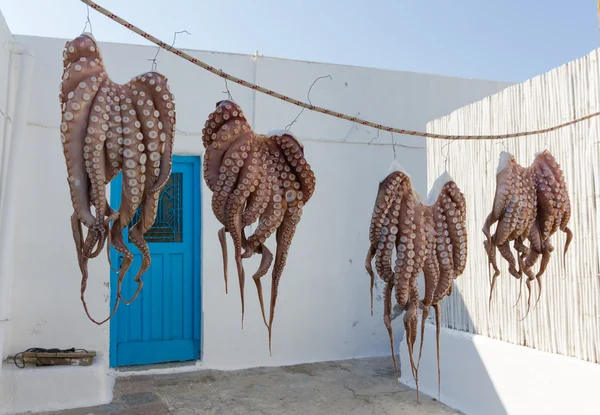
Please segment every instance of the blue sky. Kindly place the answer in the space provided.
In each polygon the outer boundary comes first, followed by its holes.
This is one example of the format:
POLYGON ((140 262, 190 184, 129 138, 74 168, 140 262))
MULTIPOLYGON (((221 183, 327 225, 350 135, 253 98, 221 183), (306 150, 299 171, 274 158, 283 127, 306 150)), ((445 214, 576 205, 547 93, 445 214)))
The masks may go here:
MULTIPOLYGON (((251 54, 258 50, 261 55, 294 59, 440 74, 455 76, 517 82, 522 81, 586 54, 598 46, 600 40, 596 0, 343 0, 225 0, 97 0, 99 4, 165 41, 172 39, 174 31, 187 30, 192 36, 178 35, 176 47, 251 54)), ((81 33, 86 19, 86 6, 78 0, 0 0, 0 7, 13 33, 72 38, 81 33)), ((93 32, 97 40, 144 44, 145 40, 98 13, 90 9, 93 32)))

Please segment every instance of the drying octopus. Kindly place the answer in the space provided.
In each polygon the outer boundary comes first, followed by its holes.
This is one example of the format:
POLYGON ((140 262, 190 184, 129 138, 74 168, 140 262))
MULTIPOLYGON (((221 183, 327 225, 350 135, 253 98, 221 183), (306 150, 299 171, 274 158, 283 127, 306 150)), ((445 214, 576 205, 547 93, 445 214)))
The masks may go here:
POLYGON ((528 290, 527 315, 531 302, 531 281, 537 282, 538 288, 537 304, 541 296, 542 284, 541 277, 544 273, 550 260, 550 255, 554 248, 548 239, 560 229, 566 234, 566 241, 563 253, 563 263, 574 233, 567 227, 571 213, 570 201, 563 174, 559 165, 548 150, 537 154, 531 166, 526 168, 519 165, 511 154, 507 152, 501 153, 496 179, 497 185, 492 211, 486 219, 483 230, 486 237, 484 244, 490 264, 494 271, 490 286, 490 305, 496 279, 500 273, 496 261, 496 247, 509 266, 509 273, 520 281, 524 272, 527 277, 526 284, 528 290), (531 269, 542 256, 539 271, 535 274, 531 269), (512 241, 517 254, 516 261, 509 244, 512 241), (495 234, 491 235, 491 226, 498 221, 495 234), (529 241, 529 247, 524 243, 529 241))
POLYGON ((272 328, 279 284, 286 262, 289 249, 304 206, 312 196, 315 188, 315 176, 305 158, 302 144, 288 131, 275 132, 269 135, 263 135, 253 132, 239 105, 230 100, 217 102, 215 111, 210 114, 203 130, 203 144, 206 149, 204 159, 204 176, 206 184, 213 193, 212 200, 213 213, 222 225, 218 235, 222 250, 225 286, 227 293, 227 256, 226 233, 230 234, 233 241, 240 290, 243 328, 244 310, 244 292, 245 274, 241 261, 256 254, 262 255, 259 268, 253 276, 257 291, 263 319, 269 334, 269 350, 271 351, 272 328), (275 232, 277 245, 272 276, 269 323, 265 314, 261 279, 268 271, 273 261, 273 255, 264 243, 275 232), (245 229, 258 220, 258 225, 253 234, 246 238, 245 229))
POLYGON ((418 395, 418 364, 414 363, 413 352, 417 332, 419 307, 423 310, 421 333, 421 351, 425 323, 429 307, 433 306, 436 314, 438 357, 438 378, 439 374, 439 333, 441 321, 441 302, 451 291, 452 283, 464 270, 467 256, 466 207, 464 196, 447 173, 438 178, 427 202, 423 201, 417 193, 413 191, 410 177, 395 161, 388 176, 380 183, 371 220, 369 235, 370 242, 365 265, 371 280, 370 290, 371 298, 371 316, 373 312, 373 296, 374 274, 372 262, 375 257, 375 269, 385 284, 384 293, 384 323, 389 335, 393 361, 397 377, 398 373, 391 322, 392 293, 395 288, 396 302, 405 313, 403 319, 409 352, 412 373, 416 382, 418 395), (425 286, 424 298, 419 300, 417 278, 420 272, 424 272, 425 286), (395 262, 393 256, 395 250, 396 255, 395 262))
POLYGON ((67 176, 74 212, 71 217, 72 230, 80 269, 82 274, 81 299, 87 316, 98 325, 110 320, 120 301, 132 303, 144 285, 141 277, 151 264, 151 256, 143 235, 152 227, 155 220, 160 193, 170 177, 175 126, 175 107, 167 78, 155 71, 143 74, 123 85, 113 82, 107 75, 100 51, 92 35, 85 33, 66 44, 63 54, 64 67, 60 95, 62 120, 61 125, 61 139, 67 167, 67 176), (106 243, 108 255, 111 244, 124 258, 118 277, 117 299, 109 317, 100 323, 90 316, 84 298, 88 275, 87 264, 89 259, 98 256, 106 243), (138 287, 132 299, 126 300, 121 297, 121 288, 124 277, 133 260, 133 255, 125 244, 122 232, 129 224, 139 207, 141 211, 140 219, 129 229, 129 238, 142 254, 142 264, 135 277, 138 287), (116 211, 107 202, 106 185, 122 172, 122 203, 116 211), (82 225, 89 229, 84 239, 82 225))

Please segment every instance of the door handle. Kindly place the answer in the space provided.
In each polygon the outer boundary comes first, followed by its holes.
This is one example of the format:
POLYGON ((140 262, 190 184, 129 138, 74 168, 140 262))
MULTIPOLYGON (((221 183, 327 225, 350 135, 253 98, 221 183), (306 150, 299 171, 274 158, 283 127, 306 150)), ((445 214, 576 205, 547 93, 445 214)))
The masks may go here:
POLYGON ((124 259, 123 255, 119 255, 118 260, 118 270, 120 271, 121 268, 123 263, 123 259, 124 259))

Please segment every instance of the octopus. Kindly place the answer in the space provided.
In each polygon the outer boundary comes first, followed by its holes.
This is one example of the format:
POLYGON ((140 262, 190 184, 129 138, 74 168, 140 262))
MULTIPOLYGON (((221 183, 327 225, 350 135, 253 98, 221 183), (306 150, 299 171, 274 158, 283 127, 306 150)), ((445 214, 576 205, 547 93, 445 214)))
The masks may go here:
POLYGON ((67 177, 73 209, 71 224, 81 276, 81 299, 88 318, 99 326, 109 320, 116 311, 120 301, 132 303, 143 287, 142 276, 151 264, 151 256, 143 235, 152 227, 156 216, 159 197, 171 174, 173 144, 175 128, 175 108, 167 77, 155 72, 149 72, 136 77, 126 84, 117 84, 108 77, 98 45, 91 34, 85 33, 66 43, 63 55, 63 73, 59 97, 61 105, 61 140, 67 168, 67 177), (125 257, 119 272, 116 302, 108 318, 99 323, 90 316, 84 297, 87 285, 89 259, 97 257, 106 245, 108 254, 111 245, 125 257), (122 282, 133 260, 133 255, 124 243, 122 231, 128 226, 139 207, 141 212, 140 219, 130 228, 129 237, 142 254, 142 263, 135 277, 138 287, 132 299, 126 300, 121 297, 122 282), (123 173, 122 188, 122 202, 118 209, 111 207, 107 200, 106 187, 119 173, 123 173), (83 226, 87 227, 87 236, 83 235, 83 226))
POLYGON ((426 218, 426 227, 427 245, 423 270, 425 286, 424 295, 418 306, 422 309, 420 348, 416 372, 421 359, 425 323, 429 313, 429 307, 433 307, 435 313, 438 380, 438 399, 440 394, 441 375, 440 366, 440 338, 442 309, 441 301, 452 293, 452 282, 462 275, 466 266, 467 255, 466 202, 464 195, 449 174, 445 171, 434 183, 427 200, 423 205, 426 218))
POLYGON ((464 196, 447 173, 438 178, 430 195, 431 202, 426 202, 413 190, 410 175, 395 161, 387 176, 380 182, 371 219, 369 235, 370 243, 365 263, 366 270, 370 277, 371 315, 373 314, 373 289, 375 274, 371 263, 375 260, 375 269, 384 283, 384 323, 389 335, 394 367, 398 379, 398 370, 395 356, 393 334, 391 323, 392 294, 394 290, 396 302, 404 312, 403 321, 406 335, 412 374, 416 383, 418 400, 418 366, 412 358, 418 325, 418 310, 422 308, 421 351, 425 324, 429 307, 433 306, 436 312, 438 355, 438 377, 439 373, 439 334, 441 319, 440 303, 451 291, 452 281, 462 274, 465 268, 467 254, 466 217, 466 205, 464 196), (423 300, 419 299, 417 276, 422 272, 425 279, 425 294, 423 300))
POLYGON ((559 230, 566 234, 566 240, 563 252, 563 264, 566 264, 566 254, 573 237, 573 233, 568 226, 571 214, 570 200, 562 170, 554 157, 545 149, 544 151, 536 155, 532 166, 537 199, 537 216, 533 231, 530 238, 530 254, 524 261, 525 265, 524 271, 528 278, 527 281, 528 287, 534 279, 539 287, 536 305, 540 298, 542 287, 541 277, 545 272, 550 259, 550 254, 554 249, 548 239, 559 230), (531 270, 535 258, 541 254, 540 268, 535 276, 531 270))
POLYGON ((496 177, 496 189, 492 211, 487 217, 483 228, 483 232, 486 238, 484 244, 488 257, 489 264, 493 267, 494 273, 491 278, 489 302, 491 306, 492 295, 496 280, 500 274, 496 260, 496 247, 509 266, 509 273, 518 280, 522 279, 523 269, 526 265, 522 260, 525 254, 529 256, 530 252, 524 244, 524 240, 531 238, 537 229, 535 225, 537 196, 535 189, 533 172, 532 168, 525 168, 518 164, 513 156, 507 152, 502 151, 496 177), (510 247, 510 242, 513 242, 515 248, 522 255, 518 255, 519 268, 510 247), (498 222, 495 233, 491 235, 491 226, 498 222))
POLYGON ((276 131, 266 135, 255 133, 248 123, 240 106, 231 100, 217 102, 216 108, 208 117, 203 130, 203 144, 206 149, 204 159, 204 176, 206 184, 212 192, 212 211, 222 226, 218 233, 222 254, 226 294, 228 282, 226 233, 232 238, 240 291, 243 329, 245 272, 241 261, 257 253, 262 257, 258 270, 253 275, 258 295, 263 321, 268 330, 270 354, 272 350, 272 330, 279 285, 287 259, 292 240, 301 217, 303 208, 313 195, 316 183, 314 173, 305 158, 303 145, 290 131, 276 131), (269 321, 266 317, 261 280, 273 263, 269 321), (266 240, 275 233, 276 240, 275 259, 265 244, 266 240), (258 221, 258 225, 252 234, 246 238, 245 229, 258 221))
POLYGON ((519 165, 511 154, 507 152, 501 153, 496 179, 497 183, 492 212, 487 216, 483 229, 486 239, 483 244, 488 256, 488 260, 494 271, 491 278, 489 299, 490 305, 496 279, 500 274, 496 261, 496 248, 508 263, 510 274, 520 281, 524 273, 527 277, 526 284, 528 291, 527 311, 525 317, 529 312, 531 301, 531 284, 534 280, 539 287, 536 305, 540 298, 542 289, 541 276, 545 273, 553 247, 548 239, 560 229, 567 237, 563 254, 563 263, 574 233, 567 227, 571 212, 570 201, 562 171, 553 156, 546 150, 537 154, 532 165, 526 168, 519 165), (542 258, 538 272, 534 274, 532 268, 542 258), (498 221, 495 234, 491 235, 491 226, 498 221), (513 241, 513 246, 517 253, 516 259, 511 250, 509 243, 513 241))
MULTIPOLYGON (((402 254, 407 260, 404 268, 408 267, 408 260, 414 262, 414 258, 407 258, 406 245, 412 231, 412 224, 411 219, 405 215, 401 218, 401 210, 410 203, 414 206, 410 177, 400 165, 395 162, 391 167, 388 175, 380 182, 371 219, 369 234, 370 244, 366 258, 365 267, 370 277, 371 315, 373 315, 373 291, 375 276, 372 266, 373 258, 375 258, 375 264, 378 275, 384 282, 384 301, 383 310, 384 323, 389 336, 393 362, 397 379, 399 374, 395 355, 393 332, 391 324, 392 300, 392 293, 397 282, 395 271, 396 266, 393 260, 394 249, 399 253, 398 246, 402 238, 402 254)), ((401 296, 409 293, 410 277, 408 281, 401 281, 405 284, 400 288, 405 291, 401 296)))

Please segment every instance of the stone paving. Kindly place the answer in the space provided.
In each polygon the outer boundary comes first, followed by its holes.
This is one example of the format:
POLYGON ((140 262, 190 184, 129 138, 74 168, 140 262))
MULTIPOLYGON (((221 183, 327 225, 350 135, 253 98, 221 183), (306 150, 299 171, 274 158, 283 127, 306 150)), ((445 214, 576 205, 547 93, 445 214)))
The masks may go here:
POLYGON ((423 395, 417 405, 415 391, 396 383, 391 358, 371 358, 270 368, 260 368, 238 371, 222 371, 206 370, 188 373, 161 375, 141 375, 117 378, 113 403, 103 406, 56 412, 45 412, 44 415, 86 415, 90 414, 151 415, 173 414, 182 415, 201 414, 230 415, 369 415, 424 414, 455 414, 459 413, 423 395))

